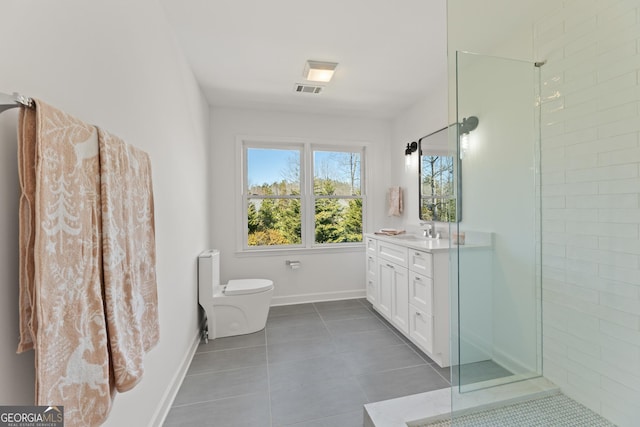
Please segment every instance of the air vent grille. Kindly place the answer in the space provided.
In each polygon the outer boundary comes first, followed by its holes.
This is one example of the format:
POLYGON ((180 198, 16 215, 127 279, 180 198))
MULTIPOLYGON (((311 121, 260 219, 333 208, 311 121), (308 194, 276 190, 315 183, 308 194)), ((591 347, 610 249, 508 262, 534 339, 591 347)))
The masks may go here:
POLYGON ((314 85, 304 84, 300 83, 296 83, 294 87, 295 92, 299 93, 316 94, 320 94, 324 90, 324 86, 314 85))

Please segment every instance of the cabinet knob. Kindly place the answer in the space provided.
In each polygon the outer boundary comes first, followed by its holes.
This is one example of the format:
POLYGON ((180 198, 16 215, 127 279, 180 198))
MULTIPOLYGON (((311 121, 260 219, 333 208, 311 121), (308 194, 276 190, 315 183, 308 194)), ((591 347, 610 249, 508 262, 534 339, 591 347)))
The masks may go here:
POLYGON ((415 275, 415 280, 419 281, 422 279, 420 277, 416 276, 415 275))
POLYGON ((423 255, 419 252, 415 252, 415 256, 421 256, 423 255))
POLYGON ((394 269, 394 266, 390 264, 386 264, 389 268, 394 269))
POLYGON ((420 316, 423 314, 420 312, 416 312, 416 316, 420 316))

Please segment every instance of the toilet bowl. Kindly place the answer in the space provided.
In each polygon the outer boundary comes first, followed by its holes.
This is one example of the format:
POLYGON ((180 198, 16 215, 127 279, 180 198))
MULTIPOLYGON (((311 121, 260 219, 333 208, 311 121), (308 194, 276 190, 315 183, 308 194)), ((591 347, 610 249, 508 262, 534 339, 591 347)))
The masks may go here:
POLYGON ((272 281, 267 279, 234 279, 225 284, 220 284, 220 254, 218 250, 207 250, 198 256, 198 297, 200 306, 204 309, 207 319, 208 339, 248 334, 256 332, 265 327, 274 287, 272 281))

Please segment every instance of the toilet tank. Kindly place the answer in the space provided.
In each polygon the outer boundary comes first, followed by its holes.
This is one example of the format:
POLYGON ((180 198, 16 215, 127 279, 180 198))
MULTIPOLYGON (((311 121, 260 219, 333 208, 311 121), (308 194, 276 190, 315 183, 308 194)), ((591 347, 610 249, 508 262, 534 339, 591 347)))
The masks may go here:
POLYGON ((198 299, 201 306, 206 309, 212 306, 213 302, 213 296, 215 287, 220 285, 220 254, 218 250, 213 249, 202 252, 198 257, 198 299))

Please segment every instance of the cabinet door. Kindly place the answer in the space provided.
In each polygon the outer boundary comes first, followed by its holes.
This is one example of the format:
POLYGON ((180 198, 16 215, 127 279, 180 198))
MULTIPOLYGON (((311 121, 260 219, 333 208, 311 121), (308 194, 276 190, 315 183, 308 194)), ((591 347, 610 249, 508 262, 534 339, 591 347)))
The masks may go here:
POLYGON ((409 308, 410 315, 409 336, 421 347, 429 353, 433 353, 433 316, 427 314, 410 305, 409 308))
POLYGON ((395 279, 395 270, 396 268, 393 264, 382 261, 378 263, 378 290, 379 288, 378 297, 378 303, 376 307, 379 311, 382 314, 391 320, 392 292, 392 284, 395 279))
POLYGON ((409 286, 408 269, 397 266, 394 269, 394 273, 392 284, 392 295, 391 318, 392 322, 398 329, 406 334, 409 334, 409 286))
POLYGON ((409 303, 413 305, 420 310, 432 315, 433 313, 433 279, 429 277, 413 272, 410 272, 409 276, 409 303))

